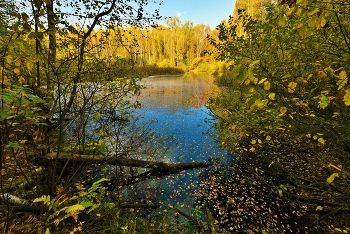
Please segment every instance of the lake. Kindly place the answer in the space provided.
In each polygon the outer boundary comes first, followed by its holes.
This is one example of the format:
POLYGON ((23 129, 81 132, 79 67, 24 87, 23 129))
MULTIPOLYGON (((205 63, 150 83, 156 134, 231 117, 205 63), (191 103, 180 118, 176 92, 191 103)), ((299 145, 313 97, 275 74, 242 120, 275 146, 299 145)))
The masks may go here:
MULTIPOLYGON (((185 75, 179 76, 149 77, 142 79, 141 83, 146 87, 141 93, 138 100, 141 104, 141 108, 136 112, 141 120, 140 124, 147 122, 151 122, 150 127, 158 137, 160 143, 158 147, 164 147, 164 154, 161 158, 165 161, 172 162, 208 161, 210 157, 218 157, 226 155, 227 151, 221 150, 215 138, 216 130, 212 128, 215 119, 210 115, 210 111, 207 106, 210 97, 218 93, 218 89, 214 82, 214 78, 206 76, 204 77, 185 75)), ((195 170, 191 172, 184 172, 177 175, 167 177, 160 181, 161 187, 157 200, 167 203, 190 203, 194 202, 190 194, 196 188, 198 181, 198 175, 202 170, 195 170)))

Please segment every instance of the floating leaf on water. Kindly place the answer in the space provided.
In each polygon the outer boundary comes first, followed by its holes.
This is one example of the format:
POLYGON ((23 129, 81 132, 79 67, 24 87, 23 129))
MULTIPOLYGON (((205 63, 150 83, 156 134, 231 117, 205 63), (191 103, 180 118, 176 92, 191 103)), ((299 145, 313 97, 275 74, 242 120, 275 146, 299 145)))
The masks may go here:
POLYGON ((319 138, 318 141, 320 144, 324 145, 325 144, 325 140, 323 138, 319 138))
POLYGON ((330 184, 331 183, 333 182, 336 177, 339 177, 339 174, 338 173, 334 173, 329 177, 328 177, 326 181, 330 184))

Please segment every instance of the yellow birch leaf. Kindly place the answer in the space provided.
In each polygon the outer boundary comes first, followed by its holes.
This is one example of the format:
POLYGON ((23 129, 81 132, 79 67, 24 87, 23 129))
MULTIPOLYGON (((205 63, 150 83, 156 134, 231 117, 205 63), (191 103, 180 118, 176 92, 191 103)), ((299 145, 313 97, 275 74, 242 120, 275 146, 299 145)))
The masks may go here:
POLYGON ((14 73, 18 75, 19 73, 20 75, 20 70, 17 68, 16 68, 12 71, 14 71, 14 73))
POLYGON ((340 72, 339 75, 339 79, 343 80, 347 79, 347 77, 346 70, 345 72, 344 70, 340 72))
POLYGON ((317 206, 316 209, 316 211, 322 211, 323 209, 323 207, 321 206, 317 206))
POLYGON ((3 76, 2 80, 1 81, 3 84, 7 86, 8 85, 9 85, 8 77, 7 76, 3 76))
POLYGON ((251 144, 255 145, 253 144, 256 144, 256 140, 252 140, 251 143, 251 144))
POLYGON ((33 63, 29 61, 27 61, 26 64, 26 66, 28 70, 32 70, 33 66, 33 63))
POLYGON ((287 108, 285 107, 280 107, 280 111, 282 115, 286 113, 287 112, 287 108))
POLYGON ((334 168, 340 171, 343 169, 339 168, 343 166, 338 166, 340 167, 333 165, 335 164, 331 164, 330 162, 329 166, 334 168))
POLYGON ((15 66, 19 67, 20 65, 21 67, 21 61, 19 59, 15 62, 15 66))
POLYGON ((18 80, 19 84, 21 84, 22 85, 26 83, 25 79, 23 78, 25 77, 20 76, 18 80))
POLYGON ((316 30, 318 30, 322 28, 326 25, 327 22, 323 16, 321 15, 318 19, 316 23, 316 30))
POLYGON ((282 189, 278 189, 278 193, 280 197, 283 197, 283 193, 282 189))
POLYGON ((264 84, 264 90, 269 90, 271 87, 271 85, 269 81, 265 81, 264 84))
POLYGON ((261 143, 263 142, 259 139, 257 140, 260 145, 261 143))
POLYGON ((266 140, 268 141, 272 139, 271 138, 270 136, 266 136, 266 140))
POLYGON ((261 84, 265 82, 267 78, 263 78, 265 79, 260 80, 258 84, 261 84))
POLYGON ((244 85, 249 85, 251 81, 249 80, 251 79, 246 79, 244 83, 246 84, 244 85))
POLYGON ((287 25, 287 19, 286 21, 285 17, 281 16, 281 18, 280 16, 277 23, 279 25, 277 26, 284 27, 287 25))
POLYGON ((318 141, 320 144, 324 145, 325 144, 325 140, 323 138, 319 138, 318 141))
POLYGON ((296 3, 298 5, 302 6, 306 6, 308 4, 308 0, 297 0, 296 3))
POLYGON ((254 104, 255 104, 256 107, 260 109, 261 108, 265 105, 264 101, 262 101, 259 99, 257 100, 256 100, 254 104))
POLYGON ((275 100, 275 93, 270 93, 268 97, 270 98, 268 99, 275 100))
POLYGON ((349 106, 350 104, 350 89, 347 89, 345 92, 345 94, 343 98, 343 100, 346 106, 349 106))
POLYGON ((336 177, 339 177, 339 174, 338 173, 334 173, 329 177, 328 176, 327 181, 329 184, 333 182, 336 177))
POLYGON ((293 82, 290 82, 288 85, 288 91, 289 93, 293 93, 296 87, 297 87, 297 83, 293 82))
POLYGON ((13 59, 11 55, 8 55, 7 57, 6 55, 6 59, 7 63, 11 63, 13 59))

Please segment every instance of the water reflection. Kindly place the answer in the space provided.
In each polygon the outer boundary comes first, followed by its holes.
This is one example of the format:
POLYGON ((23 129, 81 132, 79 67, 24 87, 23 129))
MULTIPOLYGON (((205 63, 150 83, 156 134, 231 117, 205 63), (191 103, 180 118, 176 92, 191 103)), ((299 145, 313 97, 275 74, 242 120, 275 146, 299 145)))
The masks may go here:
POLYGON ((214 78, 210 76, 208 77, 196 77, 188 75, 183 76, 154 77, 151 77, 142 79, 141 83, 147 88, 142 91, 140 98, 141 103, 148 108, 150 106, 165 106, 171 109, 174 108, 178 108, 189 107, 200 108, 207 103, 208 99, 213 95, 218 92, 218 88, 214 83, 214 78))
POLYGON ((206 105, 210 97, 217 93, 217 88, 212 77, 206 77, 202 78, 189 76, 175 77, 155 77, 143 79, 142 82, 146 89, 142 91, 139 101, 143 107, 138 112, 139 115, 144 117, 145 122, 156 118, 157 122, 152 125, 152 129, 157 134, 167 139, 165 146, 168 150, 166 159, 177 162, 199 161, 208 160, 208 156, 213 156, 219 152, 222 153, 215 142, 208 133, 211 128, 211 124, 207 121, 213 120, 206 105))
MULTIPOLYGON (((210 157, 219 157, 227 153, 220 149, 217 143, 210 135, 215 133, 211 126, 213 120, 206 105, 210 97, 216 94, 219 89, 215 86, 213 77, 203 77, 205 78, 186 76, 180 77, 154 77, 143 79, 142 83, 147 88, 142 93, 138 100, 142 105, 137 114, 142 117, 145 122, 157 119, 152 125, 152 130, 163 139, 165 139, 162 147, 166 148, 163 160, 175 162, 208 161, 210 157)), ((186 172, 164 178, 161 182, 163 188, 157 198, 166 204, 166 200, 171 203, 188 201, 194 198, 190 196, 191 190, 195 189, 198 183, 198 174, 201 170, 195 170, 191 172, 186 172)))

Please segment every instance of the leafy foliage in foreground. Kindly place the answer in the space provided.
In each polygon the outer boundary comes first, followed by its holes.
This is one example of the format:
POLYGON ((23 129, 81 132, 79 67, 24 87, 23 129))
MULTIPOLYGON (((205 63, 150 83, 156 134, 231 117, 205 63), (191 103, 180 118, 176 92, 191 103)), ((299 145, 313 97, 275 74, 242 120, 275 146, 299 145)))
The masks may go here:
MULTIPOLYGON (((137 208, 150 205, 153 210, 152 197, 146 197, 140 181, 156 176, 161 177, 162 169, 158 168, 148 173, 141 168, 147 167, 147 162, 140 165, 131 164, 114 166, 96 165, 101 162, 85 162, 92 154, 107 158, 130 160, 135 163, 144 155, 149 155, 148 160, 158 160, 162 156, 157 148, 147 123, 141 126, 137 124, 138 119, 131 113, 140 106, 135 97, 140 93, 141 87, 134 75, 145 75, 139 70, 133 70, 136 58, 114 54, 105 54, 109 45, 108 33, 114 33, 114 48, 123 50, 127 55, 136 54, 136 40, 125 49, 122 28, 131 25, 128 29, 143 28, 147 25, 154 25, 154 20, 159 19, 158 10, 151 14, 144 11, 145 6, 156 1, 137 0, 133 1, 92 1, 76 0, 70 1, 25 0, 12 3, 4 1, 0 4, 1 12, 6 5, 6 12, 10 12, 8 17, 0 16, 0 189, 0 227, 7 233, 41 233, 55 231, 59 233, 89 231, 88 220, 93 220, 102 210, 110 216, 114 212, 116 233, 137 229, 130 226, 131 220, 122 221, 130 212, 126 211, 117 216, 122 203, 133 205, 137 208), (106 194, 101 180, 92 182, 107 176, 114 177, 114 184, 106 184, 110 189, 108 193, 117 192, 113 199, 114 207, 105 200, 106 194), (23 204, 14 204, 10 197, 23 198, 23 204), (65 12, 67 8, 73 9, 75 15, 65 12), (73 25, 71 23, 73 17, 81 23, 73 25), (85 183, 92 183, 91 189, 81 185, 85 183), (64 161, 60 160, 64 155, 69 155, 64 161), (45 208, 37 206, 43 202, 45 208), (93 172, 92 167, 96 166, 97 170, 93 172), (17 216, 17 212, 25 212, 17 216)), ((148 67, 148 73, 170 71, 178 74, 181 69, 175 69, 148 67)), ((101 233, 109 227, 100 226, 101 233)), ((138 214, 132 217, 136 219, 143 215, 138 214)))
POLYGON ((350 207, 349 192, 349 123, 349 96, 350 88, 348 83, 350 46, 349 4, 338 1, 320 1, 305 0, 292 3, 289 7, 285 5, 271 5, 262 19, 256 20, 242 12, 236 20, 232 18, 229 23, 220 25, 218 40, 212 39, 212 43, 216 47, 218 60, 226 61, 231 71, 217 80, 224 90, 221 96, 214 100, 211 107, 221 119, 218 125, 220 132, 222 145, 238 153, 238 164, 234 166, 231 174, 222 175, 223 181, 209 174, 207 182, 208 194, 214 188, 221 194, 225 194, 226 202, 217 196, 207 196, 206 202, 214 207, 215 215, 221 220, 219 226, 226 230, 262 232, 255 224, 268 220, 262 226, 264 231, 286 232, 293 226, 292 231, 327 232, 337 230, 348 230, 350 224, 346 221, 350 207), (266 208, 262 212, 254 207, 259 204, 266 208), (254 201, 250 201, 250 208, 245 201, 255 197, 254 201), (232 214, 233 219, 225 219, 232 214), (232 198, 230 205, 226 203, 232 198))

